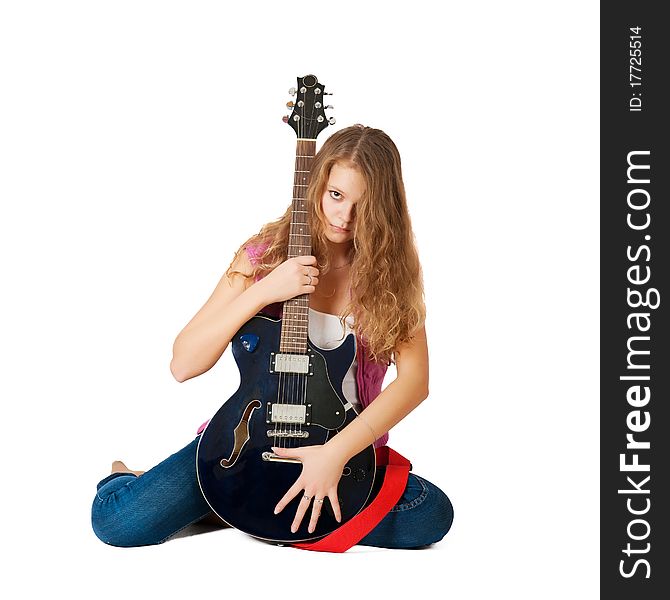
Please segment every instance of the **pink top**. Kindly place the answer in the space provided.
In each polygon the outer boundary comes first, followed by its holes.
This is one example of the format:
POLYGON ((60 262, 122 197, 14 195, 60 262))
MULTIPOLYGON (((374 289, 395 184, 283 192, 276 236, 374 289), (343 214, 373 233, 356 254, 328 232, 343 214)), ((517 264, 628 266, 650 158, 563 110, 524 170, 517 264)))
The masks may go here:
MULTIPOLYGON (((356 382, 359 401, 364 409, 380 394, 385 374, 388 368, 386 364, 372 361, 366 348, 365 340, 357 335, 356 342, 357 363, 356 382)), ((246 250, 252 265, 257 264, 259 257, 268 245, 247 246, 246 250)), ((281 318, 283 303, 274 303, 263 308, 261 312, 276 318, 281 318)), ((373 443, 375 448, 387 445, 389 436, 387 431, 373 443)), ((202 432, 207 425, 208 421, 199 426, 198 434, 202 432)), ((262 277, 257 276, 256 281, 262 277)))

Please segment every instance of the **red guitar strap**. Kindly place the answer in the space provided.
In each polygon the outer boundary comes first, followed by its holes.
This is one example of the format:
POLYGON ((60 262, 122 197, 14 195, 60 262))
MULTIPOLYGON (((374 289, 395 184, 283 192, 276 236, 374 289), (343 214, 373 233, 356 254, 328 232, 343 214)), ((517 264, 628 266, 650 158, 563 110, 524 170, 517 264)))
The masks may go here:
POLYGON ((356 544, 378 525, 400 498, 406 487, 411 464, 406 458, 387 446, 376 448, 376 465, 380 467, 385 466, 386 470, 382 486, 374 500, 354 517, 327 536, 315 542, 309 543, 297 543, 292 545, 300 549, 325 552, 344 552, 356 544))

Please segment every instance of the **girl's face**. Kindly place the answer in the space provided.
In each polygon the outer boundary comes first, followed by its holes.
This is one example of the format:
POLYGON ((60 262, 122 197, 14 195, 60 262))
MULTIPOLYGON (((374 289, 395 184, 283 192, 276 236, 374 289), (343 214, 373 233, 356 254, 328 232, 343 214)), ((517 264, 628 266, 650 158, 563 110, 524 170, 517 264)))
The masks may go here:
POLYGON ((329 241, 338 244, 349 242, 353 239, 353 231, 355 216, 355 206, 362 196, 365 190, 365 182, 359 170, 349 164, 338 162, 332 166, 324 193, 322 197, 322 208, 326 221, 326 236, 329 241))

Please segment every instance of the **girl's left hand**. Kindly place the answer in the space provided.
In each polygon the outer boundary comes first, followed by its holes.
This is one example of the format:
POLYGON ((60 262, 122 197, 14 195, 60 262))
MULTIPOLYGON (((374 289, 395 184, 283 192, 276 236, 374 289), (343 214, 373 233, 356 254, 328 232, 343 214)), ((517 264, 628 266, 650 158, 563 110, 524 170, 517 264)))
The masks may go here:
POLYGON ((281 448, 273 447, 272 449, 279 457, 290 457, 299 459, 302 463, 302 471, 300 476, 276 506, 274 511, 277 515, 296 495, 304 490, 304 494, 299 504, 291 529, 293 533, 297 531, 310 504, 313 500, 311 517, 308 528, 309 534, 314 531, 321 512, 322 502, 316 501, 329 498, 336 520, 341 523, 341 515, 337 487, 347 461, 340 456, 335 455, 326 445, 318 445, 295 448, 281 448), (306 494, 310 499, 304 498, 306 494))

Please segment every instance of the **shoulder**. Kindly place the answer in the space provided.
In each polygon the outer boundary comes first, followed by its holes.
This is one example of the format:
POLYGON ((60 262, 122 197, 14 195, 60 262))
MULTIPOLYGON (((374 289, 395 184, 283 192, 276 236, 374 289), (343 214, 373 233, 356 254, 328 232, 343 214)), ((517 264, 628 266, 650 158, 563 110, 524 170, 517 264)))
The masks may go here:
POLYGON ((397 373, 398 377, 408 381, 412 381, 423 390, 426 398, 428 394, 429 368, 429 360, 425 326, 422 326, 409 341, 402 344, 397 347, 394 352, 397 373))
POLYGON ((231 264, 231 269, 234 272, 238 272, 248 277, 252 274, 253 269, 253 265, 252 261, 249 256, 248 252, 246 252, 244 246, 237 251, 237 252, 231 264))
POLYGON ((400 370, 400 364, 407 365, 412 365, 407 368, 416 368, 417 364, 428 363, 428 351, 425 324, 417 330, 410 340, 400 344, 395 348, 394 353, 396 365, 400 370))
POLYGON ((244 254, 247 256, 251 263, 255 265, 260 259, 270 244, 270 242, 262 240, 256 236, 253 237, 244 244, 240 250, 244 250, 244 254))
POLYGON ((254 273, 256 261, 255 247, 249 242, 247 242, 239 247, 225 274, 232 285, 234 279, 238 276, 247 281, 247 286, 251 283, 250 279, 254 273))

